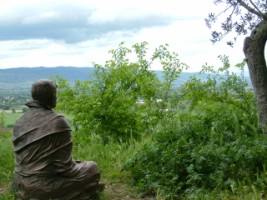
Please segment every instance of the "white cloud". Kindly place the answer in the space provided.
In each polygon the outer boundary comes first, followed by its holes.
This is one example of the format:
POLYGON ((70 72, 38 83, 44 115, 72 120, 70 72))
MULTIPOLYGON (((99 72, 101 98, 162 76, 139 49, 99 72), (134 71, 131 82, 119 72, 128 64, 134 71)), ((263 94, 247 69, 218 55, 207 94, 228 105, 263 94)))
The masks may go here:
POLYGON ((216 56, 224 54, 228 55, 233 59, 233 63, 240 62, 243 58, 241 37, 235 47, 231 48, 226 45, 224 41, 214 45, 210 41, 210 31, 205 25, 204 19, 208 13, 216 9, 210 1, 158 0, 96 0, 12 0, 6 1, 0 0, 1 5, 0 10, 0 59, 0 68, 4 68, 26 66, 32 67, 37 66, 91 66, 92 62, 103 64, 106 60, 111 59, 108 50, 116 48, 120 42, 124 41, 128 46, 144 41, 149 43, 149 49, 152 51, 161 44, 169 43, 171 50, 178 53, 181 60, 191 66, 191 70, 199 70, 202 65, 206 62, 212 65, 217 65, 219 61, 216 56))
POLYGON ((36 14, 28 17, 26 17, 22 20, 22 24, 30 25, 32 24, 36 24, 42 22, 49 21, 57 19, 57 17, 58 17, 56 12, 54 11, 47 11, 49 12, 40 13, 39 12, 37 16, 36 14))

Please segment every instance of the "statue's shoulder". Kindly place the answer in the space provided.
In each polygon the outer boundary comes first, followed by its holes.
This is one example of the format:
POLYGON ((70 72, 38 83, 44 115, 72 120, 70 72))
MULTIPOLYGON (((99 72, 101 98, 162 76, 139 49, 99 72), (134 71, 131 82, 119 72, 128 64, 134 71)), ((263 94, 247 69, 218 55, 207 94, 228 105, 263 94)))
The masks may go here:
POLYGON ((53 124, 56 124, 56 126, 67 127, 69 127, 70 126, 67 120, 64 115, 54 112, 53 113, 53 124))

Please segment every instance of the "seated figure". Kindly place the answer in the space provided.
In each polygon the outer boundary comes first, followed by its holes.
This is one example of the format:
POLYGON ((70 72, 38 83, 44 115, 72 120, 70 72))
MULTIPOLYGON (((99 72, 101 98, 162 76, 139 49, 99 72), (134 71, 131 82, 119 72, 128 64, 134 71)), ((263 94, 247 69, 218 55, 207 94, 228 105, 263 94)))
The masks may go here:
POLYGON ((96 163, 92 161, 74 161, 71 155, 72 149, 71 129, 68 123, 63 116, 56 113, 52 110, 56 105, 56 86, 51 80, 39 80, 32 85, 32 95, 33 101, 26 103, 29 109, 16 123, 13 130, 13 141, 15 157, 15 167, 13 184, 13 188, 15 192, 16 199, 20 199, 24 200, 28 199, 49 200, 47 199, 69 200, 90 199, 97 194, 101 187, 99 183, 100 173, 96 163))

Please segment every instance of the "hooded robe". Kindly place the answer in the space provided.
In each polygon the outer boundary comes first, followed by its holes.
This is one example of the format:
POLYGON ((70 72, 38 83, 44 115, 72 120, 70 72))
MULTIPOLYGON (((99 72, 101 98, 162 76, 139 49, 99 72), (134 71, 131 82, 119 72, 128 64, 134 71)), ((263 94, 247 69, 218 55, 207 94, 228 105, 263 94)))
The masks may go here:
POLYGON ((99 171, 95 162, 89 161, 74 161, 71 155, 72 149, 71 129, 68 123, 63 116, 54 112, 37 101, 33 101, 26 104, 30 109, 16 122, 13 131, 13 141, 15 157, 15 168, 13 186, 17 199, 59 199, 57 200, 89 199, 96 191, 100 177, 99 171))

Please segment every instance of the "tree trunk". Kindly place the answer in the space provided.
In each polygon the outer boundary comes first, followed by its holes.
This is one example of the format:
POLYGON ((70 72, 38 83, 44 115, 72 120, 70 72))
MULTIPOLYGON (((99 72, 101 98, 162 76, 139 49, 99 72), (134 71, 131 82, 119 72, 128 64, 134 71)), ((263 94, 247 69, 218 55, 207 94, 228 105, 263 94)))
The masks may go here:
POLYGON ((267 133, 267 69, 266 62, 264 54, 265 44, 267 40, 267 20, 262 20, 251 33, 250 37, 247 37, 244 42, 244 46, 243 50, 246 58, 247 63, 254 92, 256 99, 257 107, 259 118, 259 126, 263 132, 263 133, 267 133))

